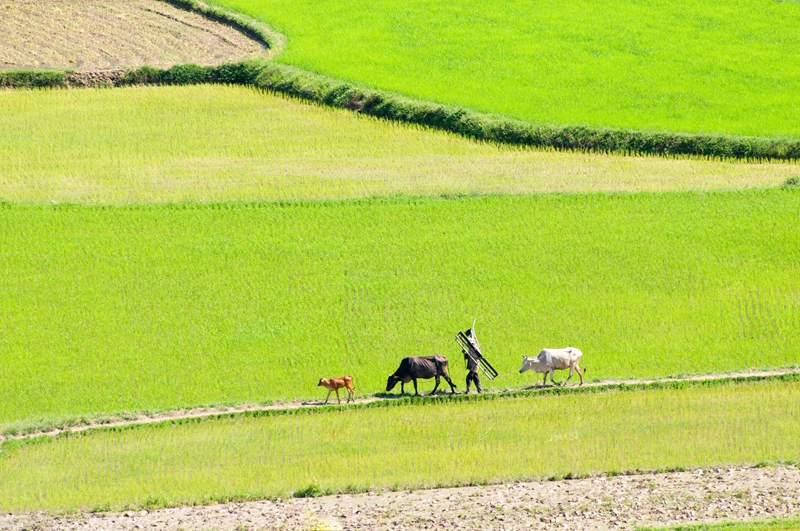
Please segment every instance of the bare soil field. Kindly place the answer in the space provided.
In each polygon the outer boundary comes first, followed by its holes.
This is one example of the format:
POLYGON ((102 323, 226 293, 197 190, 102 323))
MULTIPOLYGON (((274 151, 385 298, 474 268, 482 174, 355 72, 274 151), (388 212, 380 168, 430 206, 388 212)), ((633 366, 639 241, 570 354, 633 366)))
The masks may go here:
POLYGON ((0 0, 0 69, 63 68, 85 71, 107 70, 147 65, 163 67, 186 63, 209 65, 240 60, 266 53, 264 46, 235 29, 157 0, 0 0))
MULTIPOLYGON (((20 433, 12 434, 0 434, 0 441, 28 439, 43 436, 56 436, 64 432, 74 433, 101 427, 109 428, 133 425, 150 424, 165 421, 209 417, 259 411, 322 407, 326 405, 322 399, 318 401, 284 402, 266 405, 256 404, 243 404, 231 406, 216 406, 185 409, 177 409, 154 413, 130 413, 106 415, 97 419, 77 419, 73 422, 66 422, 63 426, 45 429, 24 430, 20 433)), ((691 375, 679 378, 641 379, 627 379, 607 380, 585 383, 585 387, 602 387, 649 384, 660 382, 693 381, 711 381, 726 378, 759 378, 798 373, 797 367, 763 371, 753 370, 745 372, 691 375)), ((399 398, 399 394, 390 397, 366 396, 354 399, 355 404, 364 404, 399 398)), ((520 389, 504 389, 500 390, 487 390, 487 394, 501 394, 522 390, 520 389)), ((334 395, 327 405, 333 407, 338 404, 334 395)), ((538 384, 523 389, 530 390, 540 388, 538 384)), ((439 391, 436 395, 447 395, 449 391, 439 391)), ((423 390, 422 397, 427 394, 423 390)), ((342 405, 348 405, 345 400, 342 405)))
POLYGON ((626 476, 600 476, 581 479, 410 491, 385 492, 252 502, 143 511, 67 515, 27 514, 0 516, 0 529, 11 531, 35 530, 129 530, 142 529, 165 530, 337 530, 483 530, 490 531, 528 529, 633 529, 641 525, 655 526, 707 522, 759 520, 797 515, 800 510, 800 469, 792 465, 773 467, 729 467, 667 473, 650 473, 626 476))

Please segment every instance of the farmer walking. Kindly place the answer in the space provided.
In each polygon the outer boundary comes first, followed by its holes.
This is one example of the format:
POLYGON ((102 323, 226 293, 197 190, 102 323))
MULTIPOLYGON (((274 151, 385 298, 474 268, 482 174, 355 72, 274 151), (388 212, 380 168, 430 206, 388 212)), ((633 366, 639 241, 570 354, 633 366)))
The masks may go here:
MULTIPOLYGON (((476 356, 470 355, 467 349, 462 349, 463 354, 466 361, 466 367, 468 371, 466 379, 466 393, 469 394, 471 385, 474 382, 477 392, 482 394, 482 388, 479 377, 480 359, 476 356)), ((467 339, 476 352, 480 352, 480 348, 473 330, 475 329, 471 328, 465 333, 467 339)))

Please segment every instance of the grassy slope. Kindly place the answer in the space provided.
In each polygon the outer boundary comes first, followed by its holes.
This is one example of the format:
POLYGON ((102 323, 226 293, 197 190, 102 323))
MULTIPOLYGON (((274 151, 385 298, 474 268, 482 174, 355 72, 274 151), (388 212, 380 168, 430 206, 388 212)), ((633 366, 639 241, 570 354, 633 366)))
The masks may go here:
POLYGON ((444 103, 452 103, 536 122, 592 125, 692 132, 718 132, 748 135, 800 135, 800 85, 795 66, 800 60, 800 6, 795 2, 748 0, 739 2, 686 0, 629 2, 622 0, 591 1, 539 0, 494 2, 481 0, 457 3, 438 0, 404 3, 383 0, 348 5, 334 0, 215 0, 220 3, 266 21, 288 36, 288 48, 279 60, 333 76, 444 103))
POLYGON ((195 86, 66 91, 0 92, 0 199, 31 202, 67 201, 101 203, 343 198, 393 194, 496 193, 526 193, 547 191, 636 190, 663 190, 773 186, 800 172, 798 165, 758 164, 510 150, 469 141, 456 136, 399 125, 287 100, 241 87, 195 86))
POLYGON ((352 373, 359 393, 378 392, 402 355, 443 353, 451 357, 453 374, 462 387, 464 372, 452 335, 478 317, 478 331, 488 356, 503 375, 495 385, 516 387, 533 379, 517 373, 521 354, 534 354, 540 347, 573 345, 584 349, 590 377, 657 376, 796 364, 799 334, 800 192, 778 189, 752 192, 492 197, 453 200, 404 199, 292 204, 243 204, 116 207, 0 206, 0 313, 3 317, 0 355, 0 422, 61 415, 231 401, 317 396, 316 378, 352 373))
POLYGON ((800 391, 798 383, 764 383, 703 388, 504 399, 482 402, 374 408, 250 419, 246 418, 94 433, 15 448, 0 459, 0 477, 14 479, 0 483, 0 510, 65 509, 152 503, 195 503, 214 499, 284 495, 315 482, 320 489, 410 486, 496 481, 602 471, 708 466, 735 463, 795 459, 800 451, 800 423, 796 422, 800 391), (557 444, 560 451, 547 453, 547 459, 532 458, 531 450, 544 448, 557 444))

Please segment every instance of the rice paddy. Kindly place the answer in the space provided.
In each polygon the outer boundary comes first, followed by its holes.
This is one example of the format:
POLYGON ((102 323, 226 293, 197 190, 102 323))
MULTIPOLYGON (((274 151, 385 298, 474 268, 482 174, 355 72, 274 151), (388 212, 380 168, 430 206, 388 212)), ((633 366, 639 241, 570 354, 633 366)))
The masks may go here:
MULTIPOLYGON (((800 187, 783 185, 800 179, 800 165, 520 150, 309 104, 240 86, 201 86, 0 92, 0 432, 85 415, 324 397, 317 378, 353 374, 358 396, 383 392, 387 376, 406 355, 445 354, 461 391, 466 370, 452 336, 475 319, 483 348, 501 376, 483 386, 498 389, 538 384, 538 375, 518 374, 520 358, 546 347, 578 346, 590 379, 653 377, 798 366, 800 362, 800 187)), ((380 489, 416 488, 755 463, 797 462, 800 451, 800 378, 791 376, 764 381, 460 399, 411 400, 178 421, 3 443, 0 447, 0 512, 110 510, 380 489)), ((539 123, 800 138, 800 84, 794 68, 800 58, 800 5, 794 1, 550 2, 393 3, 343 4, 325 0, 214 0, 267 22, 289 37, 280 62, 397 93, 539 123)), ((796 530, 797 519, 685 528, 700 531, 796 530)))
POLYGON ((64 202, 113 204, 194 201, 318 200, 396 195, 523 194, 548 192, 643 191, 730 189, 776 186, 800 172, 797 164, 757 164, 711 160, 613 156, 594 154, 519 150, 477 143, 449 134, 396 124, 289 100, 242 87, 190 86, 58 91, 0 91, 0 200, 19 202, 64 202))
POLYGON ((155 409, 211 403, 250 402, 319 396, 318 377, 353 374, 359 395, 382 391, 387 377, 404 355, 449 355, 452 373, 462 390, 465 373, 453 335, 477 317, 482 347, 502 375, 493 385, 510 388, 533 383, 533 375, 518 375, 521 356, 534 354, 546 346, 577 346, 583 350, 589 378, 646 377, 797 365, 800 324, 800 232, 800 194, 797 190, 777 189, 746 192, 506 196, 451 199, 413 198, 330 202, 148 205, 119 207, 66 205, 0 205, 0 307, 4 332, 0 337, 0 424, 89 413, 155 409))
POLYGON ((744 0, 733 3, 720 0, 639 1, 607 0, 495 1, 475 0, 464 4, 438 0, 404 3, 383 0, 343 4, 334 0, 214 0, 267 22, 287 36, 287 48, 278 60, 327 75, 428 100, 458 105, 538 123, 577 124, 646 130, 740 134, 750 136, 800 136, 800 84, 795 67, 800 60, 800 3, 788 1, 744 0))
POLYGON ((682 468, 796 459, 800 452, 800 425, 795 418, 800 405, 800 386, 794 381, 669 390, 602 393, 396 407, 365 408, 259 418, 241 417, 210 422, 192 422, 155 427, 100 431, 86 435, 44 440, 39 444, 5 445, 0 463, 0 478, 14 478, 0 483, 0 511, 93 509, 204 503, 215 500, 286 496, 303 489, 316 492, 480 483, 625 470, 682 468), (558 451, 545 451, 557 445, 558 451))

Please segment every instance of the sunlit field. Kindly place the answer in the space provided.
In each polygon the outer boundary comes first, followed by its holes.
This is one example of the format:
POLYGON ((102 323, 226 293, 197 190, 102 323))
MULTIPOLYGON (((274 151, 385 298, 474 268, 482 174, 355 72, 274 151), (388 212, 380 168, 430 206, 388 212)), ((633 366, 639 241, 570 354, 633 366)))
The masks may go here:
MULTIPOLYGON (((607 150, 722 153, 732 156, 792 157, 786 142, 800 141, 800 0, 651 0, 343 2, 328 0, 207 0, 261 20, 284 35, 272 56, 212 70, 184 64, 165 72, 144 68, 125 77, 164 85, 52 90, 0 90, 0 515, 32 530, 74 512, 76 527, 97 512, 377 491, 569 479, 594 475, 758 465, 739 471, 768 477, 770 467, 800 466, 800 372, 725 377, 720 374, 800 367, 800 163, 600 153, 607 150), (396 399, 385 392, 386 380, 405 356, 444 355, 461 394, 467 372, 455 334, 474 322, 483 352, 500 374, 494 381, 482 376, 487 394, 396 399), (543 377, 518 371, 523 357, 566 345, 582 349, 587 387, 533 389, 543 377), (531 149, 491 143, 265 92, 255 85, 484 138, 596 149, 594 153, 531 149), (321 405, 327 393, 318 379, 353 375, 358 404, 321 405), (252 85, 166 85, 215 79, 252 85), (673 132, 750 136, 755 138, 690 137, 673 132), (149 424, 109 426, 109 420, 143 419, 149 424), (667 381, 614 383, 614 379, 671 379, 667 381), (205 418, 186 418, 209 405, 205 418)), ((679 527, 672 531, 800 531, 798 518, 679 527)), ((65 75, 10 73, 4 87, 65 75)), ((656 508, 651 521, 678 521, 656 508)), ((419 391, 430 394, 434 381, 420 380, 419 391)), ((710 474, 696 488, 709 497, 710 474)), ((708 517, 726 514, 721 502, 708 517)))
POLYGON ((243 87, 193 86, 57 91, 0 91, 0 200, 19 202, 137 203, 146 202, 286 200, 352 198, 400 194, 420 195, 714 189, 776 186, 800 172, 797 164, 752 164, 737 162, 519 150, 477 143, 449 134, 377 120, 344 111, 308 105, 243 87))
POLYGON ((538 123, 580 124, 649 130, 738 134, 752 136, 800 136, 800 79, 796 74, 800 56, 800 3, 792 1, 746 0, 731 2, 722 0, 628 1, 619 0, 487 1, 454 2, 439 0, 412 2, 380 1, 345 3, 334 0, 214 0, 218 4, 244 12, 269 23, 287 36, 287 48, 277 60, 338 78, 433 101, 458 105, 538 123))
POLYGON ((800 452, 800 426, 795 417, 800 405, 800 388, 795 381, 728 385, 716 387, 498 399, 492 401, 337 410, 253 418, 241 418, 99 432, 13 448, 6 444, 0 466, 0 511, 120 508, 127 506, 189 504, 223 500, 285 496, 310 487, 318 492, 496 482, 642 469, 670 469, 796 459, 800 452))
POLYGON ((0 205, 0 308, 3 330, 0 341, 0 423, 67 415, 202 404, 322 397, 317 378, 352 373, 359 395, 379 392, 404 355, 448 355, 456 382, 463 389, 465 370, 453 335, 476 319, 484 352, 502 374, 492 386, 513 387, 534 383, 535 375, 518 373, 522 355, 534 355, 543 347, 575 346, 583 350, 589 378, 646 377, 797 365, 800 336, 800 231, 800 190, 777 189, 747 192, 509 196, 450 199, 407 198, 309 203, 180 204, 117 207, 65 205, 0 205))
MULTIPOLYGON (((774 519, 739 522, 731 522, 712 524, 691 524, 665 528, 673 531, 795 531, 800 530, 800 518, 792 518, 780 519, 774 519)), ((643 531, 653 531, 657 528, 639 528, 643 531)), ((662 527, 657 529, 666 529, 662 527)))

